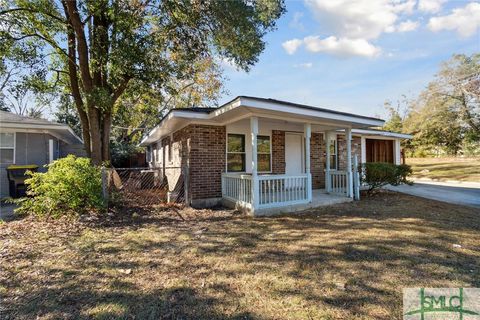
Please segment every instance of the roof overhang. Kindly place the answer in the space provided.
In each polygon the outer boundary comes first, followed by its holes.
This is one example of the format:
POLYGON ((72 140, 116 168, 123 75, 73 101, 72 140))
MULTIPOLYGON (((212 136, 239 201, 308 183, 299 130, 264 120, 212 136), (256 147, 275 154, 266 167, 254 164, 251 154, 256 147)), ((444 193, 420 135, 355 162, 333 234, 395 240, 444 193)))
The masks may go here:
POLYGON ((379 137, 395 138, 404 139, 412 139, 413 137, 412 135, 387 131, 367 129, 352 129, 352 134, 364 136, 379 137))
POLYGON ((83 144, 82 139, 76 135, 72 129, 68 125, 54 124, 45 124, 29 123, 7 122, 1 121, 1 131, 22 132, 47 132, 66 143, 71 144, 83 144))
POLYGON ((325 109, 268 99, 240 96, 218 108, 207 113, 188 110, 176 109, 172 110, 161 120, 160 124, 156 127, 141 141, 141 145, 147 145, 156 141, 162 137, 172 133, 191 123, 195 123, 215 125, 226 125, 240 120, 252 116, 302 123, 307 123, 330 126, 337 129, 346 128, 366 128, 382 126, 384 121, 379 119, 325 109))

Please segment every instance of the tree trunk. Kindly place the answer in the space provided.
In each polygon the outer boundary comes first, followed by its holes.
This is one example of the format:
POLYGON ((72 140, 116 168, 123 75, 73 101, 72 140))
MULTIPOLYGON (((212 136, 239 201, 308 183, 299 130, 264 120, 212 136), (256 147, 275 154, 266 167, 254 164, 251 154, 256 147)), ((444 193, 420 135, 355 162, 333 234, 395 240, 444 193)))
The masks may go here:
POLYGON ((107 112, 104 114, 102 126, 103 124, 102 135, 102 160, 105 161, 110 161, 110 133, 112 121, 112 117, 111 112, 107 112))
POLYGON ((94 106, 89 104, 88 107, 88 117, 90 129, 90 135, 91 155, 90 155, 93 165, 102 165, 102 143, 100 123, 100 113, 98 109, 94 106))

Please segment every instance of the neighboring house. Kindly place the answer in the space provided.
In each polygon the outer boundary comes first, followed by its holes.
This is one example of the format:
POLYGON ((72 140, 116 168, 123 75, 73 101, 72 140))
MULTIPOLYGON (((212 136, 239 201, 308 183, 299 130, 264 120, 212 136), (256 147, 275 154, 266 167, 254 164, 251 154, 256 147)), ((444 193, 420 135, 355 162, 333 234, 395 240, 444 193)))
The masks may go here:
POLYGON ((10 165, 39 165, 39 171, 45 170, 44 165, 69 154, 84 155, 85 153, 82 140, 76 135, 69 126, 41 119, 36 119, 23 116, 4 111, 0 111, 0 197, 5 197, 9 195, 9 189, 6 168, 10 165))
POLYGON ((161 167, 167 176, 170 192, 180 188, 187 180, 187 201, 193 206, 212 206, 222 201, 258 215, 305 208, 324 203, 332 203, 332 199, 350 200, 353 196, 354 175, 352 171, 352 161, 365 162, 383 162, 400 163, 400 140, 412 137, 408 135, 371 129, 383 126, 384 120, 271 99, 240 96, 218 108, 172 109, 151 132, 140 143, 147 148, 147 159, 151 167, 161 167))

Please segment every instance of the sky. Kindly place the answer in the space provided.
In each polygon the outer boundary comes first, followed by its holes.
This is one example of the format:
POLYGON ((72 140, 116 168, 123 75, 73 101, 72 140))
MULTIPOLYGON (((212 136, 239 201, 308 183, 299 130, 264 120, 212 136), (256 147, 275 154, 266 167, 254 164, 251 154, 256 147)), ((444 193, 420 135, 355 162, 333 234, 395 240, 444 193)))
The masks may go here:
POLYGON ((266 35, 266 48, 259 58, 258 63, 247 73, 236 69, 226 61, 222 62, 227 80, 226 87, 228 93, 220 102, 225 102, 238 95, 245 95, 272 98, 370 116, 386 117, 384 105, 385 100, 398 101, 404 93, 409 98, 414 98, 433 78, 441 62, 447 60, 455 53, 467 54, 480 53, 480 1, 412 0, 304 0, 292 1, 286 0, 287 13, 278 20, 278 28, 266 35))

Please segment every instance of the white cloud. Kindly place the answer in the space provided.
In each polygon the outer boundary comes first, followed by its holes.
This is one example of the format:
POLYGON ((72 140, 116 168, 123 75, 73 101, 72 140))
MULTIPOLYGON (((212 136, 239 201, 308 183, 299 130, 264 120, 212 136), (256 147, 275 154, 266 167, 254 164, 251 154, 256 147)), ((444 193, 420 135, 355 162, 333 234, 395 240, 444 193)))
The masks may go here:
POLYGON ((333 34, 342 37, 353 39, 375 39, 388 30, 392 31, 397 20, 400 14, 405 14, 412 13, 415 5, 415 0, 335 0, 306 0, 307 5, 313 12, 315 16, 324 29, 331 30, 333 34))
POLYGON ((295 64, 294 67, 297 68, 305 68, 307 69, 312 68, 313 64, 312 62, 307 62, 305 63, 295 64))
POLYGON ((419 23, 414 21, 408 20, 407 21, 401 22, 396 28, 397 31, 400 32, 408 32, 416 30, 419 26, 419 23))
POLYGON ((381 51, 381 49, 373 45, 364 39, 359 39, 339 38, 332 36, 322 39, 317 36, 309 36, 304 39, 305 46, 308 51, 316 53, 321 52, 343 57, 353 56, 374 57, 378 55, 381 51))
POLYGON ((282 46, 287 53, 291 55, 295 53, 297 49, 301 46, 302 42, 302 40, 298 39, 291 39, 293 40, 289 40, 282 43, 282 46))
POLYGON ((480 27, 480 3, 474 2, 468 4, 462 8, 457 8, 452 10, 451 14, 443 16, 433 17, 429 19, 428 28, 433 31, 436 32, 444 30, 453 30, 457 32, 461 37, 468 37, 472 36, 477 32, 480 27))
POLYGON ((303 19, 304 13, 302 12, 295 12, 293 16, 293 19, 290 21, 289 26, 290 28, 297 29, 301 31, 304 31, 304 26, 301 21, 302 17, 303 19))
POLYGON ((424 12, 431 13, 436 13, 440 11, 443 5, 446 1, 447 0, 419 0, 418 7, 419 10, 424 12))

